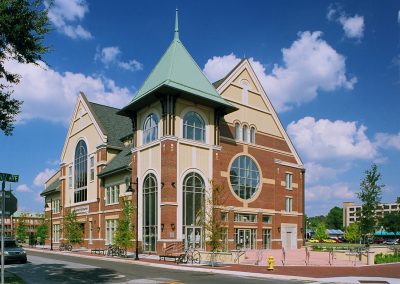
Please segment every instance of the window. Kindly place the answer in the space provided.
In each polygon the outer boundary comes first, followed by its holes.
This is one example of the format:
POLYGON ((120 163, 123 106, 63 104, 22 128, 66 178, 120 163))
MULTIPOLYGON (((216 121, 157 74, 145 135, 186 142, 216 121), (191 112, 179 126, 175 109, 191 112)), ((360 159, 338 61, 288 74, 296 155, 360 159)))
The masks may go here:
POLYGON ((271 247, 271 229, 263 229, 262 232, 262 245, 263 249, 270 249, 271 247))
POLYGON ((77 144, 75 152, 74 171, 74 203, 82 202, 87 200, 87 148, 86 144, 82 139, 77 144))
POLYGON ((157 184, 157 180, 154 174, 149 173, 145 178, 143 185, 143 251, 150 252, 156 252, 157 228, 157 217, 158 211, 157 190, 158 192, 157 184))
POLYGON ((93 225, 92 221, 89 221, 89 244, 93 244, 93 225))
POLYGON ((238 249, 255 249, 256 247, 256 229, 240 228, 235 228, 234 235, 234 240, 235 248, 238 249))
POLYGON ((256 128, 252 127, 250 129, 250 142, 251 144, 255 144, 255 129, 256 128))
POLYGON ((230 182, 233 189, 237 196, 243 199, 248 199, 252 198, 260 187, 260 176, 259 171, 254 161, 248 156, 243 155, 237 157, 233 162, 230 171, 230 182))
POLYGON ((228 228, 221 228, 221 235, 222 247, 222 251, 228 251, 228 228))
POLYGON ((114 237, 115 231, 117 227, 117 221, 116 219, 114 220, 106 220, 106 245, 110 245, 113 244, 114 237))
POLYGON ((293 210, 293 199, 290 197, 286 197, 285 202, 285 211, 288 212, 292 212, 293 210))
POLYGON ((286 181, 286 189, 288 190, 292 190, 292 185, 293 175, 290 173, 286 173, 285 177, 286 181))
POLYGON ((106 188, 106 205, 116 204, 119 203, 119 185, 114 185, 116 186, 110 186, 106 188))
POLYGON ((242 80, 241 83, 242 88, 243 86, 242 95, 242 103, 244 104, 248 104, 248 98, 249 82, 246 80, 242 80))
POLYGON ((237 121, 235 124, 235 140, 238 141, 240 140, 240 125, 237 121))
POLYGON ((148 115, 144 123, 143 130, 143 145, 156 140, 157 138, 158 140, 158 117, 153 113, 149 115, 148 115))
POLYGON ((243 142, 246 142, 247 144, 248 140, 248 126, 246 125, 244 125, 242 129, 242 138, 243 142))
POLYGON ((54 224, 52 230, 53 228, 53 242, 55 243, 59 243, 60 239, 60 224, 54 224))
POLYGON ((228 222, 228 212, 221 212, 221 221, 224 222, 228 222))
POLYGON ((52 213, 60 213, 60 200, 58 199, 54 199, 56 200, 52 200, 52 213))
POLYGON ((93 181, 94 179, 94 156, 91 156, 90 159, 90 181, 93 181))
POLYGON ((183 230, 185 237, 185 243, 186 247, 203 248, 204 230, 202 223, 205 217, 204 207, 205 205, 205 184, 201 176, 194 172, 190 172, 192 173, 187 174, 183 182, 183 230))
POLYGON ((68 169, 68 185, 69 189, 72 189, 73 185, 72 178, 72 166, 69 166, 68 169))
POLYGON ((189 139, 197 141, 205 142, 205 124, 203 120, 199 114, 195 112, 191 111, 184 116, 183 125, 183 137, 189 139))
POLYGON ((272 216, 268 215, 263 215, 263 217, 262 222, 268 224, 269 222, 270 224, 272 220, 272 216))
POLYGON ((257 222, 257 215, 255 214, 251 214, 235 213, 234 216, 234 221, 237 222, 244 222, 253 223, 257 222))

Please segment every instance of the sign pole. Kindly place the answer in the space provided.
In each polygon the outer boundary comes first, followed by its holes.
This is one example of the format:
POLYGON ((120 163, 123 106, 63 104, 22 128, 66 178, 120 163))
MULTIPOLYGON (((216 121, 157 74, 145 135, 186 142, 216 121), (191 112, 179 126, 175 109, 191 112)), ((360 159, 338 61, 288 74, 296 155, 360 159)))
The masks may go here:
POLYGON ((2 209, 1 224, 2 222, 1 231, 1 284, 4 284, 4 223, 5 205, 5 180, 3 180, 2 183, 2 189, 1 194, 2 200, 1 198, 2 205, 2 209))

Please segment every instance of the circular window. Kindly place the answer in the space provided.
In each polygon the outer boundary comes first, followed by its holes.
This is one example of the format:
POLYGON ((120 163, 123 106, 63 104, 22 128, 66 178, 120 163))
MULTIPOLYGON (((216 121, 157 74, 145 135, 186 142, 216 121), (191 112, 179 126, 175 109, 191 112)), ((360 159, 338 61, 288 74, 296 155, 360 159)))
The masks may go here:
POLYGON ((230 173, 230 183, 235 193, 242 199, 250 199, 254 196, 258 189, 260 184, 260 175, 259 170, 255 162, 250 157, 243 155, 236 157, 231 166, 230 173))

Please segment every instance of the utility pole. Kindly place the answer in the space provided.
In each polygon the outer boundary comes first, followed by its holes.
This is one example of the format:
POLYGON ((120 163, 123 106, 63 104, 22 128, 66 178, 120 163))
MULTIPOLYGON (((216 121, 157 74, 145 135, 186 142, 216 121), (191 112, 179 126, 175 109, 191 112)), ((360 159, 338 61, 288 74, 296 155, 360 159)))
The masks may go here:
POLYGON ((4 284, 4 224, 5 206, 5 180, 3 180, 2 183, 2 189, 1 194, 2 200, 1 198, 2 206, 2 212, 1 221, 2 225, 1 232, 1 283, 4 284))

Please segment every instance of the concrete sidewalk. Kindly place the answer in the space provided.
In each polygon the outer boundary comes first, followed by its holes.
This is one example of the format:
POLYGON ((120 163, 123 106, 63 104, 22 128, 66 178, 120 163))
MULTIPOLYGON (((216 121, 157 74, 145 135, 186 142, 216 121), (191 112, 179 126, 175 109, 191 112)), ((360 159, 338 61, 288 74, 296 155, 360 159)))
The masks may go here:
POLYGON ((246 265, 238 264, 229 264, 219 267, 213 267, 202 265, 193 265, 177 264, 167 261, 160 261, 153 257, 145 257, 148 255, 140 255, 140 260, 136 261, 131 258, 125 259, 121 258, 90 254, 88 251, 83 251, 63 252, 45 249, 26 248, 27 251, 33 251, 54 254, 75 256, 85 258, 93 258, 106 261, 130 263, 169 269, 214 273, 236 275, 243 277, 252 277, 276 279, 288 279, 308 281, 315 283, 400 283, 400 263, 392 264, 357 267, 311 267, 313 266, 303 267, 290 266, 284 267, 277 267, 272 271, 267 271, 265 266, 246 265))

